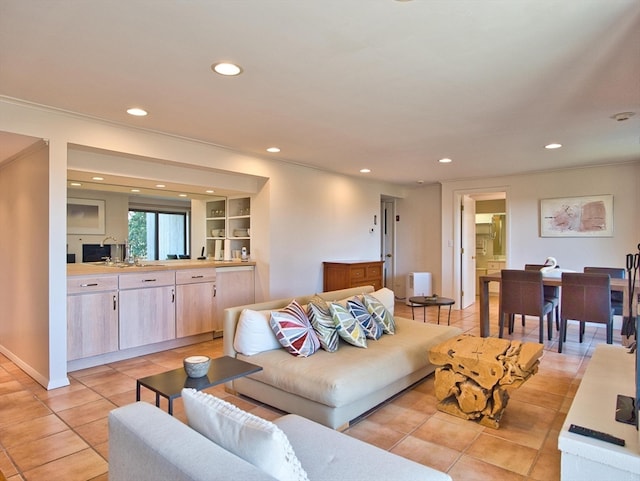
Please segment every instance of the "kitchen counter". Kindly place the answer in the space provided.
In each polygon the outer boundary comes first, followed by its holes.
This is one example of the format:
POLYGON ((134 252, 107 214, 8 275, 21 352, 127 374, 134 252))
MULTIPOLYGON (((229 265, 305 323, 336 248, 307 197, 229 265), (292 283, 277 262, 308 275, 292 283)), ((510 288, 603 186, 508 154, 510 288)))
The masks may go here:
POLYGON ((217 268, 247 266, 256 266, 255 261, 223 261, 188 259, 179 259, 177 260, 151 261, 145 261, 139 266, 132 265, 128 266, 106 265, 102 262, 92 263, 81 263, 67 264, 67 275, 72 276, 104 274, 113 274, 117 275, 131 273, 153 271, 180 270, 184 269, 205 268, 217 268))

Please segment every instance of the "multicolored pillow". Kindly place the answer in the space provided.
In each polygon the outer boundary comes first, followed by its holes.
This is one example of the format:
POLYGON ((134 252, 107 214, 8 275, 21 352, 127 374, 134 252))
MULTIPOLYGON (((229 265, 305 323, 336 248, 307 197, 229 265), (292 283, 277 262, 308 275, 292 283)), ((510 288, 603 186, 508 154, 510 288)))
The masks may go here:
POLYGON ((315 331, 318 337, 321 347, 328 352, 334 352, 338 350, 339 344, 339 336, 330 311, 329 312, 328 306, 326 309, 312 301, 308 304, 308 314, 309 320, 315 331))
POLYGON ((358 322, 365 332, 365 336, 369 339, 377 340, 383 335, 383 327, 373 318, 371 314, 360 300, 356 297, 347 301, 347 308, 352 315, 358 322))
POLYGON ((346 307, 336 302, 330 302, 329 306, 331 314, 339 336, 348 343, 358 347, 367 348, 367 343, 365 333, 358 321, 354 318, 346 307))
POLYGON ((387 309, 382 302, 372 295, 364 294, 363 299, 364 305, 373 318, 382 326, 384 333, 389 334, 395 334, 395 322, 392 314, 387 309))
POLYGON ((280 344, 290 353, 295 356, 307 357, 315 353, 320 347, 320 342, 308 318, 304 309, 299 305, 297 301, 293 300, 288 306, 281 310, 271 312, 270 325, 280 344))

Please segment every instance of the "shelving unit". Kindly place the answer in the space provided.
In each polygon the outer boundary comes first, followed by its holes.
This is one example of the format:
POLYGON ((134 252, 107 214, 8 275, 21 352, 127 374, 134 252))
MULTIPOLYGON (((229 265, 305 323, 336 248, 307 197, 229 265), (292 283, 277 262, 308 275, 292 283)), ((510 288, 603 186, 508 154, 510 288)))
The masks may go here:
POLYGON ((215 256, 215 251, 216 241, 220 241, 224 249, 225 240, 230 240, 228 248, 232 251, 241 251, 244 246, 250 255, 251 250, 250 239, 251 217, 251 201, 250 197, 236 197, 234 198, 218 199, 207 202, 206 207, 207 211, 206 226, 207 256, 215 256))

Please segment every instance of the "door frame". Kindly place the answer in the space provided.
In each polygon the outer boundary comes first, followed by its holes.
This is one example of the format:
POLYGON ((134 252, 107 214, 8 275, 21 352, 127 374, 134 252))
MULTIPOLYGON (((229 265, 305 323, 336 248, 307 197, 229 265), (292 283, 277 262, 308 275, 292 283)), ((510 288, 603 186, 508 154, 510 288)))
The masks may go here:
POLYGON ((509 188, 505 186, 475 189, 469 189, 455 190, 453 197, 453 241, 453 260, 452 267, 453 297, 456 301, 456 305, 459 310, 462 298, 461 285, 461 261, 460 250, 462 247, 461 227, 462 217, 460 206, 465 195, 472 196, 476 201, 480 197, 484 199, 489 199, 491 195, 504 195, 505 201, 505 216, 507 227, 505 234, 505 253, 506 265, 509 266, 510 246, 510 225, 511 227, 509 208, 509 188))
POLYGON ((396 200, 393 198, 382 196, 380 200, 380 258, 383 262, 383 287, 387 287, 394 291, 396 268, 396 224, 395 220, 396 212, 396 200))

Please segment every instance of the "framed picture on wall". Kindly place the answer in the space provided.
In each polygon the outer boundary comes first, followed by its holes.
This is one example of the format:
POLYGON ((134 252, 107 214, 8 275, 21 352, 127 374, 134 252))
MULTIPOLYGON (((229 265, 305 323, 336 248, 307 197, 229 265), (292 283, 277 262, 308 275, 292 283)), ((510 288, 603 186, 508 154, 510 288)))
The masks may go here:
POLYGON ((613 195, 595 195, 589 196, 544 199, 540 200, 540 237, 613 237, 613 195))
POLYGON ((67 198, 67 234, 105 234, 105 201, 103 200, 67 198))

